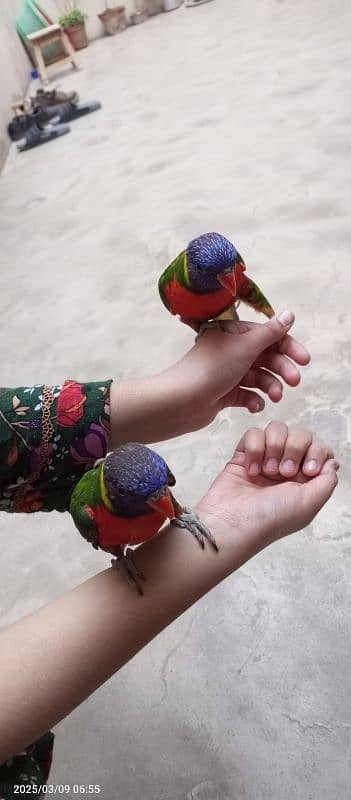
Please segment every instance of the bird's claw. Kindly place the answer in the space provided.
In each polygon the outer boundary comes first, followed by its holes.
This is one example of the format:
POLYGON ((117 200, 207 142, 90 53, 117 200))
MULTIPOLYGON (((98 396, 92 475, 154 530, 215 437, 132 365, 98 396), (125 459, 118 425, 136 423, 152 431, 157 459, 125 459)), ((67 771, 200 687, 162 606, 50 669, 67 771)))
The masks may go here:
POLYGON ((215 329, 222 331, 226 330, 223 324, 224 322, 233 321, 239 321, 239 317, 237 311, 240 304, 240 300, 237 300, 229 309, 221 314, 216 318, 214 320, 206 321, 201 324, 195 340, 195 342, 209 329, 215 329))
POLYGON ((130 584, 134 585, 140 595, 143 595, 144 593, 139 581, 145 581, 146 579, 144 575, 137 566, 131 554, 131 550, 127 548, 124 552, 123 548, 116 559, 112 559, 111 563, 113 568, 121 569, 130 584))
POLYGON ((211 532, 204 524, 192 509, 183 507, 182 512, 170 522, 174 526, 184 528, 190 532, 199 543, 203 550, 205 546, 205 539, 210 543, 215 551, 218 552, 218 547, 216 541, 211 532))
POLYGON ((206 331, 207 330, 214 329, 223 330, 222 323, 221 325, 221 320, 217 319, 219 320, 214 320, 201 323, 201 325, 197 334, 195 338, 195 342, 197 342, 203 335, 206 331))

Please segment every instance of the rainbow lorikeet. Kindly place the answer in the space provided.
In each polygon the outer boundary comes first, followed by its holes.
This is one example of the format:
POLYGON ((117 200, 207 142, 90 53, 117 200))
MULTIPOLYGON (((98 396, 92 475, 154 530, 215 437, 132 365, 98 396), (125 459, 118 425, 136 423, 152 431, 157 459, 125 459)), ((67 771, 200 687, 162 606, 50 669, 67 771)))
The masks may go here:
POLYGON ((85 539, 91 543, 96 549, 100 548, 116 556, 117 563, 122 565, 129 579, 135 583, 140 593, 142 592, 138 579, 143 577, 134 564, 130 552, 126 550, 127 545, 136 545, 151 539, 156 535, 167 518, 175 525, 185 528, 195 537, 203 548, 205 538, 209 541, 215 550, 218 550, 215 540, 210 532, 192 510, 180 506, 169 489, 176 481, 168 466, 162 457, 146 446, 136 443, 129 443, 118 448, 96 463, 94 468, 85 473, 73 491, 69 509, 76 527, 85 539))
POLYGON ((257 285, 245 273, 246 266, 242 258, 232 243, 219 233, 211 232, 202 235, 190 242, 186 250, 182 251, 172 263, 168 266, 159 279, 159 293, 166 308, 174 315, 179 315, 182 321, 197 329, 203 323, 220 318, 237 319, 235 304, 240 300, 268 317, 274 316, 274 310, 257 285))

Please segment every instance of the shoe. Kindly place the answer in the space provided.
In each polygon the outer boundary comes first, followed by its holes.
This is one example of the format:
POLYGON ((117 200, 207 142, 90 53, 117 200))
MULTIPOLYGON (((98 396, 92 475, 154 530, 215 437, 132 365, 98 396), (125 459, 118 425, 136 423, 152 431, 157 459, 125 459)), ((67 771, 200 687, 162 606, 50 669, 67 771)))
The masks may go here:
POLYGON ((186 0, 185 5, 185 7, 193 7, 198 6, 205 3, 209 2, 211 0, 186 0))
POLYGON ((39 106, 44 107, 55 106, 68 103, 76 104, 79 100, 79 96, 78 93, 74 91, 66 93, 60 90, 56 89, 48 91, 49 90, 38 89, 34 98, 31 98, 31 102, 33 107, 39 106))
POLYGON ((53 112, 49 109, 43 109, 40 107, 36 107, 31 113, 27 114, 16 115, 8 125, 7 129, 9 137, 12 141, 17 141, 23 138, 27 131, 34 125, 40 128, 44 127, 50 122, 54 123, 54 121, 61 122, 56 112, 53 112))
POLYGON ((70 132, 70 127, 67 125, 49 125, 42 129, 33 124, 26 133, 25 137, 16 145, 19 152, 25 151, 41 145, 68 133, 70 132))
MULTIPOLYGON (((98 101, 89 101, 91 102, 79 103, 67 103, 60 105, 50 107, 50 114, 53 114, 58 119, 59 123, 67 123, 100 109, 102 104, 98 101)), ((54 120, 51 121, 55 124, 54 120)))
POLYGON ((14 142, 22 139, 25 134, 33 125, 33 121, 30 114, 24 114, 20 115, 16 115, 8 125, 7 130, 10 140, 14 142))
POLYGON ((39 127, 43 127, 49 123, 54 124, 56 122, 60 122, 60 117, 58 111, 54 108, 49 107, 45 108, 38 106, 31 112, 30 116, 33 122, 39 127))

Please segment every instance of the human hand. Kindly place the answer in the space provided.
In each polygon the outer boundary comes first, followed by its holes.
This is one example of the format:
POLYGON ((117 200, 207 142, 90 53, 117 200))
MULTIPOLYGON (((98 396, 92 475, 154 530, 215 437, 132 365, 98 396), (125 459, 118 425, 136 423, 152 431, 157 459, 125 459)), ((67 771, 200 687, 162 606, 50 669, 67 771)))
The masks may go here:
POLYGON ((337 472, 339 465, 332 450, 306 429, 288 428, 284 423, 272 422, 264 429, 252 428, 246 432, 238 444, 233 456, 197 507, 199 515, 215 534, 220 533, 222 540, 239 530, 242 536, 253 543, 255 550, 262 548, 275 540, 299 530, 309 524, 332 495, 338 483, 337 472))
POLYGON ((112 449, 127 441, 138 441, 146 444, 172 438, 207 426, 224 407, 245 407, 253 413, 263 410, 264 402, 258 391, 265 393, 275 403, 282 399, 283 381, 290 386, 297 386, 300 380, 300 373, 295 364, 303 366, 309 363, 310 357, 304 346, 288 334, 294 320, 294 315, 286 311, 287 316, 281 315, 264 324, 239 321, 221 322, 221 329, 206 330, 191 349, 182 359, 160 374, 145 378, 135 378, 114 381, 111 390, 111 438, 110 445, 112 449))
POLYGON ((305 347, 287 333, 294 322, 294 315, 289 311, 264 324, 240 321, 222 322, 221 329, 212 329, 206 330, 182 360, 168 370, 167 374, 172 377, 173 384, 182 395, 178 400, 178 414, 185 410, 188 430, 196 430, 210 423, 224 407, 246 407, 252 413, 260 411, 264 408, 265 403, 257 390, 267 394, 271 401, 277 403, 282 399, 283 389, 283 382, 292 387, 299 384, 301 376, 296 364, 303 366, 309 363, 311 357, 305 347))

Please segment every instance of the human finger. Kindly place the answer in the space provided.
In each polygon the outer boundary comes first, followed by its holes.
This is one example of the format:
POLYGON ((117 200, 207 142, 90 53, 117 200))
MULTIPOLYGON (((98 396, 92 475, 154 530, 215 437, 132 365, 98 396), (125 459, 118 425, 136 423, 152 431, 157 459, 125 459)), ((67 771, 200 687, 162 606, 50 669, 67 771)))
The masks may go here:
POLYGON ((265 451, 265 435, 263 429, 257 428, 250 428, 244 435, 237 446, 236 450, 245 454, 245 467, 250 477, 255 477, 260 473, 265 451))
POLYGON ((247 408, 249 412, 253 414, 260 412, 264 409, 265 403, 262 397, 257 393, 248 389, 240 387, 239 389, 236 387, 227 394, 223 400, 223 408, 228 407, 240 407, 247 408))
POLYGON ((271 349, 267 349, 259 358, 257 362, 259 366, 269 370, 278 375, 290 386, 297 386, 301 379, 300 371, 290 359, 280 353, 276 352, 271 349))
POLYGON ((286 441, 284 451, 282 455, 279 467, 279 471, 282 476, 286 478, 291 478, 296 475, 300 467, 301 462, 304 460, 306 453, 312 443, 312 434, 309 430, 302 428, 290 428, 288 431, 288 435, 286 441))
POLYGON ((288 334, 286 334, 276 347, 277 350, 291 359, 302 366, 306 365, 310 362, 311 358, 310 354, 306 347, 292 336, 288 334))
POLYGON ((306 453, 302 465, 302 471, 305 476, 309 477, 313 477, 317 475, 321 472, 323 466, 328 459, 334 459, 334 453, 332 449, 322 441, 317 439, 313 439, 311 444, 306 453))
POLYGON ((274 477, 279 475, 279 465, 281 461, 288 435, 288 428, 286 424, 278 421, 272 421, 267 426, 265 430, 265 438, 266 442, 265 447, 265 455, 262 468, 262 472, 269 477, 274 477))
POLYGON ((326 461, 323 465, 320 474, 310 480, 305 482, 301 487, 300 497, 302 506, 301 510, 305 518, 304 525, 308 524, 320 510, 332 495, 338 483, 338 479, 337 472, 339 468, 339 464, 335 459, 331 458, 326 461))
POLYGON ((257 324, 246 332, 242 334, 243 344, 246 348, 246 354, 250 364, 254 363, 263 352, 273 345, 281 341, 293 324, 295 319, 294 314, 290 311, 284 311, 279 316, 274 317, 264 324, 257 324))
POLYGON ((251 368, 241 382, 243 386, 248 387, 256 388, 268 395, 272 402, 278 402, 281 400, 283 392, 283 386, 281 381, 277 377, 267 370, 260 368, 251 368))

